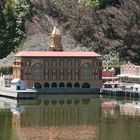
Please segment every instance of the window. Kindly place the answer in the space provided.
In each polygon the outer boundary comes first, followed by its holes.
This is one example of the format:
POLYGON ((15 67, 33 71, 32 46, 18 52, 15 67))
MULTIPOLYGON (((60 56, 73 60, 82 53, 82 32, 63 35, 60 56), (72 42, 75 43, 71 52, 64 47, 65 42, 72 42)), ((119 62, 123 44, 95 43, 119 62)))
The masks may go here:
POLYGON ((48 73, 48 69, 44 70, 47 72, 45 73, 48 73))
POLYGON ((94 72, 97 73, 99 71, 96 69, 94 69, 94 72))
POLYGON ((68 75, 68 80, 71 80, 71 75, 68 75))
POLYGON ((29 77, 30 73, 30 69, 25 69, 24 72, 24 80, 29 80, 30 78, 29 79, 30 75, 29 77))
POLYGON ((96 74, 93 75, 93 80, 97 80, 98 79, 98 75, 96 74))
POLYGON ((45 65, 46 65, 47 68, 48 66, 48 62, 47 61, 45 65))
POLYGON ((64 62, 64 66, 67 66, 67 64, 68 63, 64 62))
POLYGON ((72 70, 68 69, 68 73, 72 72, 70 71, 72 70))
POLYGON ((86 63, 85 62, 82 66, 82 79, 85 80, 89 80, 90 78, 90 64, 86 63))
POLYGON ((62 73, 65 71, 62 69, 59 71, 62 73))
POLYGON ((77 74, 75 77, 76 81, 77 80, 79 79, 77 74))
POLYGON ((63 80, 64 78, 63 74, 62 76, 61 74, 60 79, 63 80))
POLYGON ((54 62, 51 63, 53 64, 51 65, 56 66, 56 63, 54 62))
POLYGON ((71 66, 71 62, 68 62, 68 66, 71 66))
POLYGON ((45 80, 49 80, 48 74, 45 74, 45 80))
POLYGON ((76 69, 76 73, 78 73, 78 69, 76 69))
POLYGON ((30 62, 26 62, 26 66, 30 66, 30 62))
POLYGON ((56 80, 56 75, 53 75, 52 79, 53 77, 53 80, 56 80))
POLYGON ((42 71, 42 65, 38 63, 34 65, 33 65, 32 69, 33 73, 33 80, 41 80, 42 78, 41 73, 42 73, 41 69, 42 71))
POLYGON ((21 62, 21 66, 24 66, 24 62, 21 62))
POLYGON ((102 66, 102 62, 99 62, 99 66, 102 66))
POLYGON ((98 66, 98 64, 100 63, 96 62, 96 66, 98 66))
POLYGON ((98 75, 95 75, 95 79, 97 80, 98 79, 98 75))
POLYGON ((63 62, 61 62, 61 66, 63 66, 63 62))
POLYGON ((52 66, 52 62, 49 62, 49 66, 52 66))
POLYGON ((75 62, 75 65, 78 66, 79 64, 79 62, 75 62))
POLYGON ((72 62, 72 66, 75 66, 75 62, 72 62))

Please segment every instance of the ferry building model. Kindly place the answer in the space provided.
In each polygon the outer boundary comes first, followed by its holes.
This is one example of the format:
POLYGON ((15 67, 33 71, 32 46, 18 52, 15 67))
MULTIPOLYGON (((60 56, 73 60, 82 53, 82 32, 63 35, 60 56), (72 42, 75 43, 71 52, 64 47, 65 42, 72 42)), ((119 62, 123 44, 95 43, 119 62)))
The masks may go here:
POLYGON ((35 89, 57 89, 68 89, 83 88, 98 89, 101 87, 102 83, 102 59, 100 55, 94 52, 67 52, 63 51, 63 48, 61 42, 62 37, 60 31, 57 27, 54 27, 53 31, 51 35, 51 43, 48 49, 48 51, 23 51, 16 54, 14 58, 13 69, 13 80, 11 81, 16 81, 14 82, 20 81, 17 88, 19 91, 24 85, 24 89, 34 88, 35 89))

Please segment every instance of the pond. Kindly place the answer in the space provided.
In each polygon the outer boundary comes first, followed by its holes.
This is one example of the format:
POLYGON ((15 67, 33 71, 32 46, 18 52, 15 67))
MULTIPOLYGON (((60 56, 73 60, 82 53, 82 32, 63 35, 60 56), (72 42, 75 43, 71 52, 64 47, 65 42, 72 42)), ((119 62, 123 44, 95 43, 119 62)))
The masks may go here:
POLYGON ((39 98, 35 100, 17 100, 0 97, 0 140, 140 140, 140 101, 138 98, 134 98, 114 97, 109 96, 91 95, 83 94, 81 95, 53 95, 39 96, 39 98))

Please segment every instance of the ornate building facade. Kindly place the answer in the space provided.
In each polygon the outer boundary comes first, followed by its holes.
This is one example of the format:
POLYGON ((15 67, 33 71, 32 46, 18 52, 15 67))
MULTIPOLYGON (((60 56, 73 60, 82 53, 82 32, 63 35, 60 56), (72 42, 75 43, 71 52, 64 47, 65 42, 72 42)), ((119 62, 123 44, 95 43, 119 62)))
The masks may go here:
POLYGON ((48 50, 49 51, 23 51, 16 54, 14 58, 13 71, 13 78, 15 79, 19 79, 24 81, 26 85, 26 88, 33 88, 33 87, 38 89, 51 88, 99 88, 102 84, 102 60, 100 55, 94 52, 64 52, 62 46, 61 41, 62 35, 61 37, 60 30, 56 27, 54 27, 51 37, 51 44, 48 50))

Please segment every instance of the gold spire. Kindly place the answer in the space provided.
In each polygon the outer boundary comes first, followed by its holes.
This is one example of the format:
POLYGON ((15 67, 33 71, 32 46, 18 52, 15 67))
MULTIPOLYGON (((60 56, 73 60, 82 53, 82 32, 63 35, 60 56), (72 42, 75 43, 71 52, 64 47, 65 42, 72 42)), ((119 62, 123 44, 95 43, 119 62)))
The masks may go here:
POLYGON ((52 32, 52 35, 61 35, 60 30, 60 29, 55 26, 52 32))
POLYGON ((55 26, 52 32, 51 37, 51 45, 49 47, 49 51, 63 51, 62 45, 61 42, 62 38, 60 30, 57 26, 55 26))

